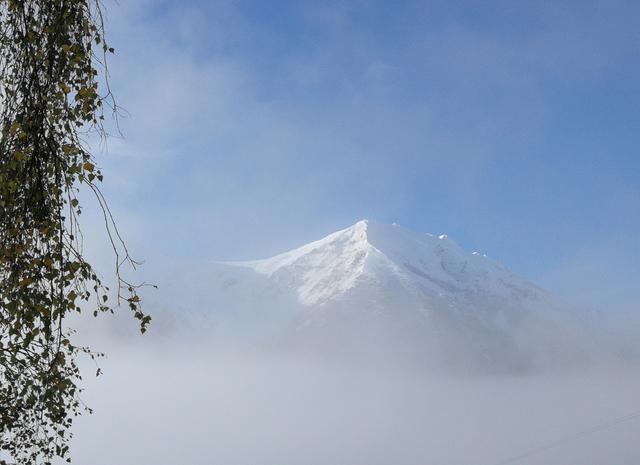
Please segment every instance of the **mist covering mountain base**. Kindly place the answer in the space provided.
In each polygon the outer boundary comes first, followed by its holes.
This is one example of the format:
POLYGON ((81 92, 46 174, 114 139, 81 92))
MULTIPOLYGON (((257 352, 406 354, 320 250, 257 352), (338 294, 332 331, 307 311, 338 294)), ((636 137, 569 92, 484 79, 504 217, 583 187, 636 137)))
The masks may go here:
POLYGON ((167 270, 159 270, 157 302, 149 302, 155 321, 143 339, 133 332, 126 315, 116 315, 110 331, 96 335, 93 320, 78 331, 109 356, 101 364, 104 375, 94 379, 95 365, 87 359, 85 400, 96 412, 75 422, 74 462, 98 465, 208 465, 212 463, 235 465, 425 465, 571 464, 592 465, 640 464, 637 442, 640 420, 629 415, 640 410, 637 393, 640 386, 640 320, 635 313, 606 319, 566 305, 489 258, 464 252, 448 238, 414 233, 399 227, 361 222, 321 240, 266 260, 236 263, 175 263, 167 270))
POLYGON ((211 300, 196 313, 211 329, 211 337, 220 337, 318 356, 363 358, 377 364, 383 360, 421 365, 427 368, 498 372, 523 372, 562 366, 584 361, 591 339, 584 324, 571 308, 497 262, 479 253, 467 253, 448 237, 416 233, 395 225, 384 225, 364 220, 324 238, 288 252, 263 260, 211 264, 208 289, 211 300))

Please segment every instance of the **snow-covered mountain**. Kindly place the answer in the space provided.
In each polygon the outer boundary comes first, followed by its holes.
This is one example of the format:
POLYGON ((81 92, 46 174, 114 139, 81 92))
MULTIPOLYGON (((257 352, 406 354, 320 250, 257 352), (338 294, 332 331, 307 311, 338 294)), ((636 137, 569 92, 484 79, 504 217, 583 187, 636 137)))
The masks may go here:
POLYGON ((569 313, 547 293, 497 262, 481 254, 466 252, 446 236, 416 233, 396 225, 385 225, 363 220, 345 229, 294 250, 263 260, 219 264, 214 285, 215 295, 237 310, 242 300, 242 314, 249 319, 258 316, 302 344, 322 345, 333 349, 352 348, 368 351, 372 346, 382 350, 399 349, 420 359, 436 360, 450 364, 483 365, 494 367, 525 368, 574 354, 567 343, 576 336, 569 313))

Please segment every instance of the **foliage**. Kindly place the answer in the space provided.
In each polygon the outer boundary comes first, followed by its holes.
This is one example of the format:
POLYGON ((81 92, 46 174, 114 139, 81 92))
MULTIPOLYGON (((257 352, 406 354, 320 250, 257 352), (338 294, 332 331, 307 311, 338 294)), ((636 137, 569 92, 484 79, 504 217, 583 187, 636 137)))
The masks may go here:
POLYGON ((69 460, 68 445, 73 418, 87 409, 79 399, 81 377, 77 364, 78 354, 96 355, 88 348, 75 345, 72 331, 66 329, 65 318, 74 312, 93 311, 94 315, 111 311, 124 300, 144 330, 151 319, 141 311, 137 287, 126 282, 117 270, 118 302, 110 303, 107 289, 94 269, 83 257, 78 219, 81 209, 78 199, 79 188, 83 186, 96 194, 114 251, 123 250, 123 255, 116 255, 117 269, 128 260, 133 265, 98 186, 103 177, 85 142, 92 137, 106 135, 102 124, 105 110, 116 110, 106 77, 106 56, 114 51, 104 41, 101 5, 95 0, 0 0, 0 448, 19 464, 49 463, 57 456, 69 460))

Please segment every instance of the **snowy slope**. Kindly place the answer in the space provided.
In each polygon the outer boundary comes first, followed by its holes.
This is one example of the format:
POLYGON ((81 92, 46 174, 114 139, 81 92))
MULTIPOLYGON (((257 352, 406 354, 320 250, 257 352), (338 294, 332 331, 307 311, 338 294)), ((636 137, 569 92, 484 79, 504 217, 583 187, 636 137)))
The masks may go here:
POLYGON ((294 250, 263 260, 226 263, 228 269, 246 269, 265 280, 262 295, 256 296, 255 305, 265 309, 271 307, 272 295, 290 295, 289 301, 297 303, 289 308, 293 323, 302 338, 332 333, 332 345, 343 345, 347 341, 371 339, 379 341, 391 334, 397 339, 427 351, 440 351, 449 359, 467 359, 470 354, 491 364, 498 362, 515 366, 530 363, 535 359, 556 357, 571 336, 567 330, 571 325, 561 305, 541 289, 520 277, 501 264, 481 254, 464 252, 456 243, 444 236, 416 233, 395 225, 385 225, 363 220, 345 229, 294 250))
POLYGON ((520 304, 543 300, 547 297, 543 291, 518 276, 502 265, 478 253, 466 253, 456 243, 444 236, 415 233, 396 225, 384 225, 364 220, 350 227, 294 250, 264 260, 230 263, 236 266, 247 267, 294 291, 297 295, 300 303, 306 306, 318 306, 339 298, 360 284, 371 282, 382 284, 392 281, 400 282, 406 292, 432 293, 444 297, 462 296, 477 293, 482 293, 516 301, 520 304))

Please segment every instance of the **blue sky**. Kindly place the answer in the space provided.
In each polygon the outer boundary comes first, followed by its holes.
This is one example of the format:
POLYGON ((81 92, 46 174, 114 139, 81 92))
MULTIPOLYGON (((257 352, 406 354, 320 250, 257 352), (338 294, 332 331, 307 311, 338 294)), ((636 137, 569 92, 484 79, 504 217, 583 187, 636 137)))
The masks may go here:
POLYGON ((640 110, 640 3, 631 1, 260 1, 186 1, 130 0, 119 5, 109 1, 108 33, 117 52, 111 63, 112 86, 127 114, 120 122, 125 139, 113 139, 100 159, 106 171, 106 192, 134 250, 153 268, 165 260, 242 259, 265 257, 309 241, 365 218, 401 224, 414 230, 448 234, 467 250, 478 250, 500 260, 528 278, 583 304, 636 306, 640 276, 640 110))

